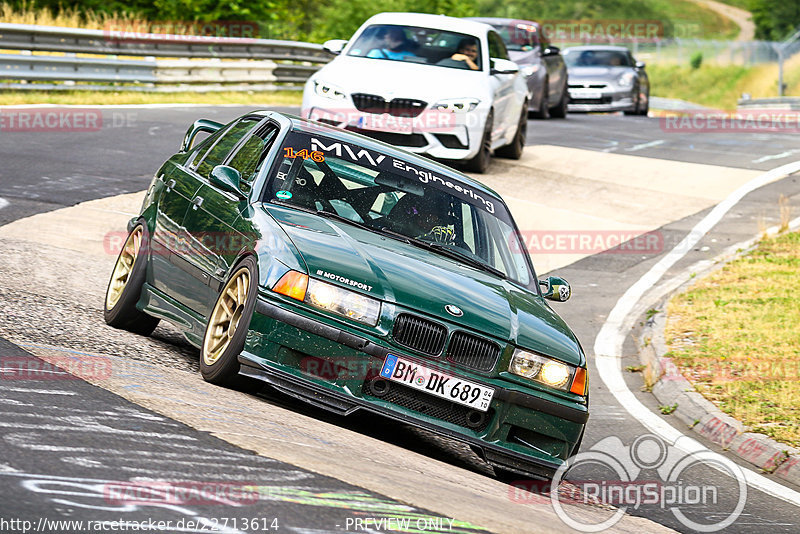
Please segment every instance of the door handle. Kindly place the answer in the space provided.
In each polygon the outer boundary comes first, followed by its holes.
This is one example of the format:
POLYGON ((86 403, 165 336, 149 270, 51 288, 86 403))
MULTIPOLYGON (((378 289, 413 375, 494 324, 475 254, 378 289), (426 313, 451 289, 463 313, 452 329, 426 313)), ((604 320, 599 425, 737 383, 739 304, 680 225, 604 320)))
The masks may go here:
POLYGON ((174 188, 176 184, 176 182, 174 179, 170 179, 167 183, 166 181, 166 189, 168 192, 172 190, 172 188, 174 188))
POLYGON ((192 201, 192 210, 196 210, 202 206, 204 200, 203 197, 197 196, 192 201))

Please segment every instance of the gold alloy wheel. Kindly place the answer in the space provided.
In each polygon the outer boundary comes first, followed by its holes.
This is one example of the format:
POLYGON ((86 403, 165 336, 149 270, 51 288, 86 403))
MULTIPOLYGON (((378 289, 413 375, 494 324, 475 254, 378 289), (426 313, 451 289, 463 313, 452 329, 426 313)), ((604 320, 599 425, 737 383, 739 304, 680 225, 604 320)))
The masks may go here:
POLYGON ((128 282, 139 252, 142 243, 143 229, 141 225, 135 228, 126 241, 116 263, 107 292, 106 299, 106 310, 112 310, 119 300, 128 282))
POLYGON ((203 345, 203 360, 206 365, 211 366, 218 360, 230 343, 233 337, 244 310, 250 285, 250 275, 248 269, 243 267, 229 280, 222 292, 213 310, 206 333, 203 345))

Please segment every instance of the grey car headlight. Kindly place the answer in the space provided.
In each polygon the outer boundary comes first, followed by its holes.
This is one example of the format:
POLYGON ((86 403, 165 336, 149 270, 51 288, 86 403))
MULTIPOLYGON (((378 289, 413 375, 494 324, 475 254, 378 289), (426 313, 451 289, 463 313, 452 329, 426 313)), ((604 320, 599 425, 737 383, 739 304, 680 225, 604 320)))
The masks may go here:
POLYGON ((330 84, 318 80, 314 80, 314 89, 316 94, 320 96, 334 100, 342 100, 346 98, 346 93, 338 88, 330 84))
POLYGON ((617 80, 617 84, 621 87, 631 87, 633 83, 634 77, 634 73, 630 72, 626 72, 620 76, 617 80))
POLYGON ((449 99, 441 100, 435 104, 434 103, 433 109, 440 111, 453 112, 468 112, 472 111, 480 104, 480 100, 473 98, 455 98, 453 99, 449 99))
POLYGON ((520 376, 533 380, 554 388, 567 391, 569 389, 571 380, 575 372, 575 367, 551 358, 546 357, 532 352, 516 349, 509 365, 509 371, 514 374, 520 376))
POLYGON ((377 325, 381 307, 380 301, 346 289, 310 278, 304 301, 317 308, 372 326, 377 325))

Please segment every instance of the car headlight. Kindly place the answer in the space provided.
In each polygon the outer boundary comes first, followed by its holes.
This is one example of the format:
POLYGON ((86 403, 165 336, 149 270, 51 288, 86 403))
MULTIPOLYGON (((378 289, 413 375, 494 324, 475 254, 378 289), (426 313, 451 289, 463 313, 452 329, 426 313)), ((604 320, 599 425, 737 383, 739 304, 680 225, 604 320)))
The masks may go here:
POLYGON ((479 104, 480 100, 473 98, 457 98, 455 99, 448 99, 437 102, 432 108, 439 111, 452 112, 456 113, 461 112, 469 112, 474 110, 479 104))
POLYGON ((295 271, 289 271, 272 287, 274 291, 304 302, 317 308, 372 326, 377 325, 381 307, 380 301, 340 287, 310 278, 305 274, 295 271))
POLYGON ((335 100, 342 100, 346 98, 346 93, 342 90, 330 84, 321 81, 315 80, 314 83, 314 89, 316 94, 323 97, 335 100))
POLYGON ((509 365, 509 371, 513 374, 527 378, 557 389, 585 395, 586 379, 585 369, 572 366, 548 357, 520 349, 516 349, 509 365))
POLYGON ((617 84, 621 87, 628 87, 632 86, 634 78, 634 73, 630 72, 627 72, 618 77, 617 84))
POLYGON ((520 70, 521 74, 526 78, 531 76, 537 72, 539 71, 540 65, 536 64, 538 65, 531 65, 523 66, 520 70))

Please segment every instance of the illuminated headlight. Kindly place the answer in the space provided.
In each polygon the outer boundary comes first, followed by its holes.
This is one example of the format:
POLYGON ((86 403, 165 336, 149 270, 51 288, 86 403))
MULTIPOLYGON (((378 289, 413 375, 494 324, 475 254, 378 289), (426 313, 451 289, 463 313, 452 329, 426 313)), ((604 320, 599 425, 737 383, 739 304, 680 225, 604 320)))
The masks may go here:
POLYGON ((433 107, 434 110, 457 113, 460 112, 469 112, 474 110, 478 106, 480 102, 478 99, 470 98, 459 98, 455 99, 442 100, 436 103, 433 107))
POLYGON ((376 326, 380 313, 380 301, 346 289, 313 279, 309 279, 307 292, 304 301, 313 306, 371 326, 376 326))
POLYGON ((632 86, 634 78, 634 73, 630 72, 626 72, 618 78, 617 83, 620 87, 628 87, 632 86))
POLYGON ((341 90, 327 83, 315 80, 314 85, 315 93, 320 96, 331 99, 336 100, 341 100, 346 98, 346 94, 341 90))
POLYGON ((533 353, 516 349, 509 367, 509 371, 514 374, 539 382, 551 387, 564 390, 569 390, 569 385, 573 375, 575 374, 575 368, 562 362, 533 353))

